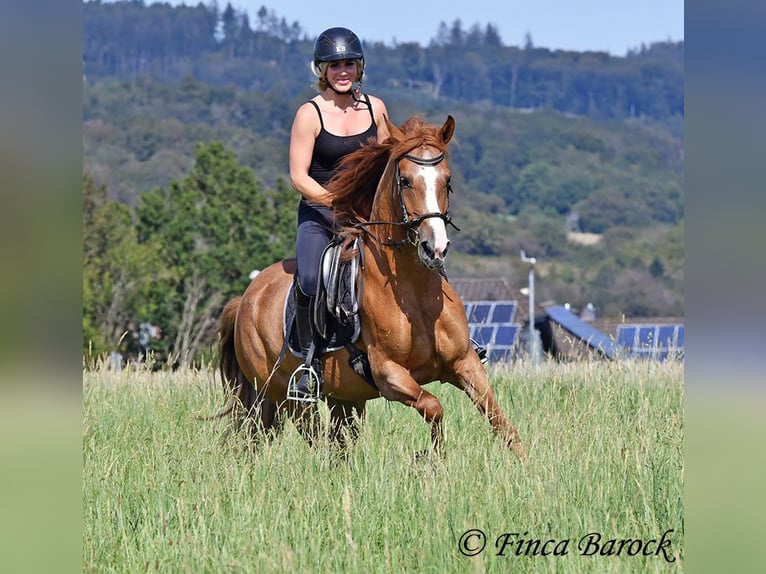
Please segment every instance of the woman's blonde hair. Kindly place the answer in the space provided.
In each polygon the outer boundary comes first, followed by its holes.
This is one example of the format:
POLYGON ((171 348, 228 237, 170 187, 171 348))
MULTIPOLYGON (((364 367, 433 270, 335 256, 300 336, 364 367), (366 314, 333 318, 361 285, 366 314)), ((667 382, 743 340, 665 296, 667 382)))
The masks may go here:
MULTIPOLYGON (((312 71, 317 78, 317 82, 314 84, 317 91, 321 92, 328 88, 327 77, 327 69, 331 62, 320 62, 317 64, 312 63, 312 71)), ((362 59, 353 59, 356 69, 356 77, 354 81, 358 83, 361 83, 364 72, 364 63, 362 59)))

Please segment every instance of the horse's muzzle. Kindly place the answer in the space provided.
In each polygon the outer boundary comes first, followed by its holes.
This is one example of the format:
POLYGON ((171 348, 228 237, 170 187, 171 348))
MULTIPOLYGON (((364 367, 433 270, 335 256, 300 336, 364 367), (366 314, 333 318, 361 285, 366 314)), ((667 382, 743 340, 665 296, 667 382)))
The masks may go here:
POLYGON ((449 241, 447 241, 443 250, 435 250, 430 241, 423 240, 418 243, 418 254, 421 262, 426 268, 433 269, 443 269, 449 247, 449 241))

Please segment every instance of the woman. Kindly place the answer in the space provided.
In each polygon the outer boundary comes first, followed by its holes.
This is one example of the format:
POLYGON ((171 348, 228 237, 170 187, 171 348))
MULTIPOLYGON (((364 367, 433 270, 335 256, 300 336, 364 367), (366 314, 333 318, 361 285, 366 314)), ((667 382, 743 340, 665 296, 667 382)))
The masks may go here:
MULTIPOLYGON (((317 291, 320 257, 333 233, 333 217, 324 186, 335 174, 339 160, 373 138, 381 142, 389 136, 384 118, 387 113, 384 101, 361 92, 365 63, 361 40, 350 29, 335 27, 322 32, 315 41, 312 69, 317 78, 316 87, 319 93, 297 110, 292 127, 289 152, 289 167, 292 186, 303 196, 299 204, 297 244, 298 284, 296 291, 296 321, 301 349, 305 358, 315 340, 311 316, 317 291)), ((297 385, 297 394, 310 401, 308 372, 304 371, 297 385)))

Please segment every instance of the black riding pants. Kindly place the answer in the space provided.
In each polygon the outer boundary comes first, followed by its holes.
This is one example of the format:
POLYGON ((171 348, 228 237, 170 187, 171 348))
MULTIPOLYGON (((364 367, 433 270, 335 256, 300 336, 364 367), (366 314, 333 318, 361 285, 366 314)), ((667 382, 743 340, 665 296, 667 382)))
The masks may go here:
POLYGON ((317 292, 321 254, 333 236, 333 214, 330 208, 300 200, 298 212, 298 226, 296 246, 298 273, 298 281, 301 289, 306 295, 315 296, 317 292))

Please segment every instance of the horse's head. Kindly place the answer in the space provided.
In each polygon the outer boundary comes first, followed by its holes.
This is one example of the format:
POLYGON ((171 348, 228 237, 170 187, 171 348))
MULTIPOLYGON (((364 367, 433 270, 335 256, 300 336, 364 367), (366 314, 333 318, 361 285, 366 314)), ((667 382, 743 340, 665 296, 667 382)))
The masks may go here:
POLYGON ((394 149, 401 147, 402 151, 396 153, 392 159, 395 163, 393 172, 397 206, 401 213, 402 223, 406 227, 407 241, 416 246, 419 258, 423 265, 431 269, 443 268, 449 245, 446 225, 450 223, 449 202, 451 172, 446 158, 447 146, 454 133, 455 123, 451 114, 440 128, 427 125, 417 118, 412 118, 399 129, 387 121, 391 139, 394 143, 394 149))

